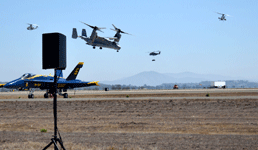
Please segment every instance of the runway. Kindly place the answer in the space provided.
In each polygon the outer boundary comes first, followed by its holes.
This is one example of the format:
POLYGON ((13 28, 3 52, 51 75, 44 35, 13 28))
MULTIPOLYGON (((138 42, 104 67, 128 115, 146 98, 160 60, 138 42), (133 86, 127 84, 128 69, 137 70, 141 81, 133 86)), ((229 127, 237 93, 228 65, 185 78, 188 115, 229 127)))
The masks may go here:
MULTIPOLYGON (((256 88, 254 89, 180 89, 172 90, 174 89, 168 90, 119 90, 121 91, 117 90, 106 91, 100 90, 68 90, 68 95, 72 95, 77 94, 75 95, 86 94, 84 95, 91 94, 106 94, 104 95, 113 94, 153 94, 157 93, 158 94, 181 93, 220 93, 239 92, 257 92, 258 94, 258 89, 256 88)), ((0 96, 3 95, 28 95, 29 92, 27 91, 16 91, 14 92, 0 92, 0 96)), ((32 94, 37 95, 44 95, 45 91, 36 91, 32 94)))
MULTIPOLYGON (((231 100, 236 99, 258 99, 258 96, 234 96, 232 97, 224 96, 222 97, 145 97, 127 98, 59 98, 56 100, 61 101, 96 101, 113 100, 129 100, 127 101, 134 100, 173 100, 178 99, 176 100, 184 99, 182 100, 190 99, 188 100, 201 99, 206 100, 221 99, 219 100, 228 99, 226 100, 233 99, 231 100)), ((0 99, 0 102, 7 101, 53 101, 53 99, 51 98, 46 98, 48 99, 41 98, 43 99, 37 98, 39 99, 0 99)))
MULTIPOLYGON (((61 101, 96 101, 113 100, 129 100, 127 101, 134 100, 181 100, 179 99, 186 100, 192 100, 196 99, 209 100, 220 99, 218 100, 228 99, 226 100, 235 99, 258 99, 258 96, 236 96, 228 97, 223 96, 225 97, 146 97, 128 98, 59 98, 56 100, 61 101)), ((40 98, 36 99, 0 99, 0 102, 7 101, 53 101, 53 98, 46 98, 48 99, 41 98, 43 99, 40 98)))
MULTIPOLYGON (((120 91, 116 90, 110 91, 101 91, 85 90, 81 90, 73 91, 75 90, 70 90, 67 92, 70 98, 58 98, 58 101, 87 101, 91 100, 92 101, 115 100, 162 100, 185 99, 201 99, 205 100, 222 99, 258 99, 258 95, 248 95, 248 93, 258 93, 258 89, 180 89, 176 90, 136 90, 120 91), (204 97, 206 93, 215 94, 220 94, 223 96, 218 96, 204 97), (191 93, 193 94, 200 93, 203 95, 201 96, 186 96, 183 94, 188 94, 191 93), (91 95, 96 96, 103 96, 101 97, 83 97, 77 98, 73 96, 79 96, 77 95, 87 96, 91 95), (139 94, 136 96, 132 97, 128 97, 122 96, 121 95, 131 95, 133 94, 139 94), (174 96, 168 94, 175 94, 177 93, 185 96, 174 96), (227 93, 231 93, 231 96, 225 96, 225 94, 229 94, 227 93), (238 95, 234 95, 234 93, 240 93, 240 96, 238 95), (115 97, 115 95, 119 95, 121 96, 122 97, 115 97), (157 94, 158 96, 150 96, 153 95, 153 94, 157 94), (146 94, 147 96, 140 96, 146 94), (163 94, 168 96, 162 96, 163 94), (243 95, 241 95, 242 92, 243 95)), ((24 95, 22 96, 28 95, 28 91, 17 91, 15 92, 0 92, 0 97, 3 96, 11 96, 16 95, 14 96, 18 98, 3 99, 0 99, 0 101, 51 101, 54 99, 52 98, 46 98, 48 99, 43 98, 44 91, 36 91, 35 90, 34 95, 38 95, 38 97, 42 95, 42 98, 29 99, 27 98, 20 98, 19 100, 18 96, 20 95, 24 95)))

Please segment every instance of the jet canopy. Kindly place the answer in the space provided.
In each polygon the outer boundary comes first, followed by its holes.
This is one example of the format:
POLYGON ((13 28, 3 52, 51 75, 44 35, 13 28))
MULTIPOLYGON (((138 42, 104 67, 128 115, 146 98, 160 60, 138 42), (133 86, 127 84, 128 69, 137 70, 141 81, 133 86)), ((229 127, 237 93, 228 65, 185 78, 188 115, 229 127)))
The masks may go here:
POLYGON ((27 73, 24 74, 19 78, 24 79, 31 78, 29 77, 35 76, 35 74, 27 73))

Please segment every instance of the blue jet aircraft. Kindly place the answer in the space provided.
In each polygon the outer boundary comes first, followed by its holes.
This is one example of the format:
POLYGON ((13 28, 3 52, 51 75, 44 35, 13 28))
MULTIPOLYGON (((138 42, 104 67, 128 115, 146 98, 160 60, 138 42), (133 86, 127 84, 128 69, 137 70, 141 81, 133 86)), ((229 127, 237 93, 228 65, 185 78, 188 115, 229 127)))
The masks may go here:
MULTIPOLYGON (((0 84, 0 87, 5 88, 16 88, 20 90, 21 91, 25 90, 29 90, 30 92, 28 96, 28 98, 34 98, 33 91, 32 89, 35 88, 46 89, 46 93, 44 94, 44 98, 48 98, 48 94, 52 94, 55 92, 54 85, 54 76, 50 75, 46 76, 47 75, 37 75, 29 73, 26 73, 17 79, 9 82, 5 84, 0 84)), ((66 93, 62 94, 62 91, 67 93, 67 89, 71 89, 81 87, 94 86, 94 85, 98 86, 98 81, 88 82, 84 82, 80 80, 76 79, 77 76, 84 63, 80 61, 77 65, 67 78, 63 78, 62 70, 57 70, 56 72, 58 80, 57 82, 58 94, 63 96, 64 98, 68 98, 68 94, 66 93)))

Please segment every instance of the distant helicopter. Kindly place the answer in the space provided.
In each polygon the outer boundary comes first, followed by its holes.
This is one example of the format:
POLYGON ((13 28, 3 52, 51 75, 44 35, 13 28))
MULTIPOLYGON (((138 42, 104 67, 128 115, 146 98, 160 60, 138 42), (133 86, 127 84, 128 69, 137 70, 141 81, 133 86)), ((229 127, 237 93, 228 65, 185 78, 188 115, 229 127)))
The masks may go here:
POLYGON ((111 29, 117 32, 116 33, 114 37, 110 38, 99 37, 97 34, 97 31, 104 32, 100 30, 102 29, 106 29, 103 27, 104 28, 100 28, 96 26, 92 26, 83 22, 82 23, 92 28, 93 30, 90 37, 87 37, 86 30, 84 29, 82 29, 82 35, 80 36, 77 35, 77 31, 76 28, 73 28, 72 38, 77 39, 75 38, 79 37, 87 42, 86 44, 93 46, 93 48, 94 50, 96 46, 101 48, 102 50, 102 47, 109 48, 117 50, 118 53, 121 48, 118 44, 119 40, 120 42, 121 34, 119 33, 130 34, 125 32, 117 28, 112 24, 113 25, 115 29, 111 29))
POLYGON ((231 16, 226 14, 225 14, 217 12, 215 13, 219 14, 223 16, 217 18, 222 21, 226 21, 225 15, 226 16, 231 16))
POLYGON ((38 28, 38 25, 34 24, 31 24, 27 23, 31 26, 27 27, 27 30, 34 30, 38 28))
MULTIPOLYGON (((152 56, 156 56, 161 54, 161 51, 153 51, 152 53, 151 51, 149 55, 152 56)), ((155 61, 155 59, 152 59, 152 61, 155 61)))

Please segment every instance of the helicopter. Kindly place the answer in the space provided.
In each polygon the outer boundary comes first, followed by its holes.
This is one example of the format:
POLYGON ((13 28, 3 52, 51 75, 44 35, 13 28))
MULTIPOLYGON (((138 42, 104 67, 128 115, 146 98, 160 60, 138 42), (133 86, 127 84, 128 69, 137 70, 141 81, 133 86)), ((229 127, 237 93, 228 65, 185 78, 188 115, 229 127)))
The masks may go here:
POLYGON ((226 21, 225 15, 226 16, 231 16, 226 14, 225 14, 217 12, 215 13, 219 14, 223 16, 217 18, 221 21, 226 21))
POLYGON ((34 30, 38 28, 38 25, 34 24, 29 24, 29 23, 27 24, 31 26, 27 27, 27 30, 34 30), (35 27, 34 28, 34 26, 35 26, 35 27))
POLYGON ((118 53, 121 48, 118 44, 121 38, 121 34, 119 33, 130 34, 128 33, 127 33, 118 28, 117 28, 112 24, 115 29, 110 29, 116 31, 116 33, 114 37, 108 38, 100 37, 97 35, 97 31, 104 32, 100 29, 106 29, 105 27, 99 28, 101 27, 93 26, 92 26, 83 22, 80 22, 88 26, 93 29, 93 30, 90 37, 87 37, 86 30, 84 29, 82 29, 82 35, 80 36, 77 35, 77 31, 76 28, 73 28, 72 38, 77 39, 77 37, 79 37, 87 42, 86 44, 93 46, 93 50, 94 49, 97 47, 99 47, 101 50, 104 46, 104 48, 109 48, 117 50, 118 53))
MULTIPOLYGON (((154 52, 150 52, 149 55, 152 56, 156 56, 161 54, 161 51, 152 51, 154 52)), ((155 59, 152 59, 152 61, 155 61, 155 59)))

